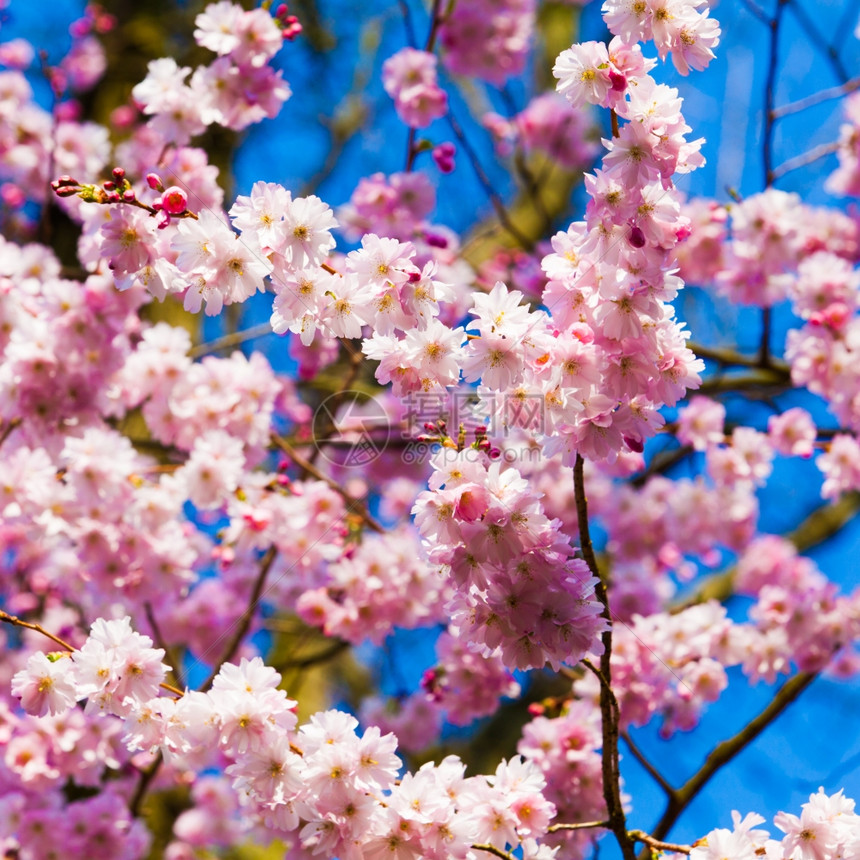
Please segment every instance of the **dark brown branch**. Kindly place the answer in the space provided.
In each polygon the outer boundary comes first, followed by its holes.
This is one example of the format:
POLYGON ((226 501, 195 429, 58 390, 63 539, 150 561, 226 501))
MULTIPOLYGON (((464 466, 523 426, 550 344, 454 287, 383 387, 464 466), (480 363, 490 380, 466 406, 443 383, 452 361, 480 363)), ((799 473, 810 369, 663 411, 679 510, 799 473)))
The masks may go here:
POLYGON ((140 772, 138 782, 133 795, 129 802, 129 811, 133 817, 139 817, 143 800, 152 782, 156 776, 163 762, 163 754, 160 749, 154 760, 149 767, 140 772))
POLYGON ((653 848, 663 851, 670 851, 689 855, 692 850, 692 846, 665 842, 657 839, 643 831, 639 830, 633 830, 628 832, 632 839, 637 842, 642 842, 653 848))
POLYGON ((630 751, 634 757, 657 783, 670 798, 676 796, 676 790, 647 758, 633 741, 628 732, 622 731, 619 735, 627 745, 630 751))
MULTIPOLYGON (((602 733, 602 752, 601 757, 603 794, 608 816, 608 827, 613 832, 620 847, 624 860, 635 860, 634 845, 627 832, 626 818, 621 797, 618 746, 620 712, 617 700, 611 688, 611 659, 612 639, 611 618, 606 583, 600 574, 590 536, 587 505, 583 473, 584 461, 581 455, 577 453, 573 471, 578 527, 583 557, 591 572, 597 579, 595 592, 603 607, 602 615, 611 625, 602 633, 603 652, 597 674, 600 681, 600 702, 602 733)), ((585 665, 595 671, 589 660, 585 665)))
POLYGON ((17 417, 12 419, 5 425, 0 433, 0 446, 2 446, 14 430, 21 425, 22 421, 21 417, 17 417))
POLYGON ((271 546, 266 552, 261 561, 258 575, 255 581, 249 601, 241 617, 236 625, 234 634, 223 654, 215 664, 209 676, 199 689, 202 693, 209 689, 224 663, 228 662, 233 658, 250 628, 264 589, 265 581, 277 555, 277 547, 271 546))
POLYGON ((340 495, 346 503, 348 511, 357 515, 365 522, 368 527, 379 533, 385 533, 385 528, 371 515, 364 502, 349 495, 339 483, 323 473, 309 460, 302 457, 288 441, 276 434, 272 434, 272 442, 289 457, 298 468, 315 479, 323 482, 340 495))
POLYGON ((707 757, 700 770, 682 786, 669 801, 663 816, 654 830, 653 838, 659 840, 666 836, 682 813, 712 777, 762 733, 812 682, 818 676, 813 673, 799 673, 784 684, 764 710, 734 736, 716 746, 707 757))

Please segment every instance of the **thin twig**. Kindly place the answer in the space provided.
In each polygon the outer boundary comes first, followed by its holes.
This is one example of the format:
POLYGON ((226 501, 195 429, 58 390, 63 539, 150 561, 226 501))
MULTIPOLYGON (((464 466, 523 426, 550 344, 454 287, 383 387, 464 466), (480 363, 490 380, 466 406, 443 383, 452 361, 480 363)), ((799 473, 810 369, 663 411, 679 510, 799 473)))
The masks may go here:
POLYGON ((547 828, 547 832, 551 833, 563 831, 572 831, 588 829, 605 828, 609 827, 609 821, 588 821, 590 822, 572 823, 559 823, 551 825, 547 828))
POLYGON ((0 609, 0 621, 15 626, 35 631, 46 637, 66 650, 74 653, 77 649, 64 640, 48 631, 40 625, 31 622, 27 622, 0 609))
POLYGON ((235 332, 197 346, 191 349, 188 354, 193 359, 244 343, 251 340, 273 333, 271 324, 267 322, 244 330, 235 332))
POLYGON ((770 20, 764 10, 755 3, 754 0, 743 0, 743 3, 751 14, 759 20, 762 24, 769 25, 770 20))
POLYGON ((398 4, 400 8, 406 32, 408 45, 413 48, 417 47, 418 42, 410 8, 406 0, 398 0, 398 4))
POLYGON ((15 417, 6 424, 0 432, 0 446, 2 446, 14 430, 22 424, 22 417, 15 417))
POLYGON ((346 650, 350 647, 348 642, 341 640, 336 642, 331 646, 307 657, 290 660, 279 663, 275 668, 280 672, 287 670, 305 669, 326 662, 346 650))
POLYGON ((619 734, 627 745, 630 751, 634 757, 652 777, 669 797, 673 797, 677 793, 675 789, 647 758, 633 741, 628 732, 623 731, 619 734))
POLYGON ((801 112, 824 102, 847 95, 860 88, 860 77, 855 77, 840 85, 824 89, 796 101, 774 108, 773 115, 775 119, 801 112))
POLYGON ((797 0, 779 0, 780 4, 790 5, 795 16, 803 29, 805 38, 816 46, 829 61, 836 77, 843 83, 847 82, 849 76, 835 47, 827 42, 813 19, 797 0))
POLYGON ((221 657, 215 664, 209 676, 200 688, 201 693, 207 691, 220 671, 223 664, 229 662, 234 656, 251 625, 262 594, 266 578, 272 566, 277 555, 277 550, 276 546, 271 546, 266 552, 261 561, 258 575, 254 584, 250 598, 243 614, 236 625, 234 634, 228 646, 221 657))
POLYGON ((154 641, 158 647, 164 650, 167 659, 173 670, 173 673, 180 687, 184 687, 185 683, 179 666, 180 662, 177 656, 164 638, 156 619, 150 602, 146 601, 144 605, 145 614, 153 634, 154 641))
POLYGON ((474 850, 479 850, 487 852, 501 858, 501 860, 514 860, 513 855, 490 844, 472 844, 471 847, 474 850))
POLYGON ((839 141, 834 141, 821 144, 807 151, 807 152, 787 160, 772 170, 773 179, 776 180, 790 172, 802 168, 838 151, 840 145, 839 141))
POLYGON ((692 850, 692 846, 681 844, 670 843, 659 840, 641 830, 632 830, 628 832, 632 839, 637 842, 642 842, 653 848, 664 851, 670 851, 689 855, 692 850))
POLYGON ((492 183, 482 167, 475 151, 468 140, 462 128, 449 110, 446 118, 454 134, 470 162, 481 186, 488 198, 502 227, 526 250, 531 250, 535 243, 519 230, 512 221, 503 200, 495 190, 492 183))
POLYGON ((301 456, 285 438, 272 434, 272 442, 289 457, 298 468, 317 480, 324 482, 344 499, 350 512, 359 516, 370 528, 379 533, 385 533, 385 528, 371 515, 364 502, 349 495, 339 483, 323 473, 310 461, 301 456))
POLYGON ((664 838, 682 813, 712 777, 745 748, 779 716, 818 676, 814 673, 799 673, 785 683, 779 690, 765 709, 734 736, 717 745, 706 758, 701 768, 670 798, 663 816, 655 828, 653 838, 658 839, 664 838))

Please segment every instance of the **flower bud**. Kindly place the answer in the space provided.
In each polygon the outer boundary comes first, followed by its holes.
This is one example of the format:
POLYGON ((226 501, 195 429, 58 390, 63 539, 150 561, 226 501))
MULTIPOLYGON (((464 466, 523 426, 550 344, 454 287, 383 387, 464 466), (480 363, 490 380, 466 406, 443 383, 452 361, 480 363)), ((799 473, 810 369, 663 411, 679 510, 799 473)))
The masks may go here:
POLYGON ((188 201, 186 192, 177 186, 172 186, 163 192, 161 199, 163 210, 169 215, 179 216, 187 210, 188 201))
POLYGON ((149 173, 146 177, 146 181, 150 188, 160 191, 163 190, 163 184, 161 179, 159 175, 155 173, 149 173))
POLYGON ((642 248, 646 243, 646 239, 643 231, 637 226, 632 226, 628 239, 630 245, 635 248, 642 248))

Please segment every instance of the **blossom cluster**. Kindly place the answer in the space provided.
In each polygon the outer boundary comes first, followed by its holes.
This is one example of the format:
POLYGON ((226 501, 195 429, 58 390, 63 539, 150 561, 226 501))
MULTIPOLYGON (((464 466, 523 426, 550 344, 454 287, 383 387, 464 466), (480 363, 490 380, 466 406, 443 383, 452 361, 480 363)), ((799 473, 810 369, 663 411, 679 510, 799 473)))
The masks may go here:
POLYGON ((149 62, 147 76, 133 89, 132 96, 144 114, 150 117, 149 126, 166 141, 184 145, 214 122, 238 131, 265 118, 275 116, 291 93, 280 73, 272 68, 270 61, 281 48, 285 37, 282 28, 265 8, 246 10, 229 0, 218 0, 197 16, 194 37, 198 44, 216 54, 217 58, 207 66, 181 67, 170 57, 149 62))
POLYGON ((514 467, 503 469, 498 461, 491 463, 487 456, 473 457, 474 449, 459 451, 443 448, 434 460, 428 491, 418 497, 414 510, 416 525, 427 544, 430 561, 447 566, 456 592, 449 605, 449 616, 472 642, 482 645, 488 654, 499 648, 505 665, 523 669, 542 666, 548 661, 555 669, 565 662, 576 662, 589 650, 600 652, 599 634, 606 628, 601 605, 593 596, 596 582, 584 561, 574 558, 567 536, 544 514, 540 502, 514 467))
MULTIPOLYGON (((860 590, 842 590, 789 540, 763 534, 761 492, 791 457, 821 471, 825 501, 860 489, 858 219, 772 187, 729 203, 683 198, 674 181, 704 164, 704 140, 691 137, 678 90, 658 82, 646 40, 683 75, 709 65, 721 33, 704 0, 605 0, 602 11, 613 40, 572 45, 555 62, 556 92, 489 95, 480 120, 546 226, 556 221, 540 194, 558 178, 579 177, 597 155, 591 109, 602 108, 607 132, 599 165, 583 176, 585 214, 546 242, 524 233, 491 186, 499 222, 522 248, 484 248, 431 219, 449 174, 482 160, 451 116, 458 145, 417 139, 416 131, 445 116, 462 75, 499 87, 528 66, 539 6, 534 0, 433 2, 424 49, 402 47, 382 62, 381 87, 405 127, 407 169, 361 177, 339 209, 315 194, 262 179, 226 204, 215 166, 193 140, 214 124, 238 131, 276 114, 291 95, 275 56, 302 28, 284 5, 251 9, 220 0, 196 15, 194 41, 216 59, 193 69, 170 58, 156 59, 108 128, 84 121, 84 93, 102 77, 115 20, 93 5, 73 27, 71 52, 45 72, 57 104, 39 108, 25 73, 35 55, 27 42, 0 48, 0 201, 11 232, 0 243, 0 620, 10 624, 0 681, 12 694, 0 702, 0 851, 25 860, 70 855, 137 860, 158 848, 139 815, 148 792, 179 787, 183 810, 171 815, 167 860, 187 860, 250 838, 299 858, 475 860, 484 854, 550 860, 562 851, 577 860, 609 829, 623 846, 629 805, 617 767, 619 734, 657 723, 664 738, 694 729, 734 676, 770 684, 793 672, 851 677, 860 671, 860 590), (766 312, 788 302, 795 317, 782 358, 771 355, 767 321, 759 357, 701 349, 721 370, 743 368, 751 378, 711 375, 706 396, 689 397, 706 371, 672 305, 686 282, 766 312), (435 630, 435 654, 419 685, 349 703, 359 717, 320 704, 344 650, 396 649, 399 629, 435 630), (169 309, 216 316, 262 294, 272 299, 264 314, 297 368, 294 381, 260 352, 220 352, 247 332, 197 346, 169 309), (409 769, 396 750, 423 756, 449 731, 498 714, 503 699, 527 721, 500 761, 474 776, 456 754, 409 769), (388 415, 391 446, 356 467, 339 450, 360 435, 341 408, 353 389, 388 415), (737 425, 737 393, 762 387, 767 417, 737 425), (820 403, 781 397, 790 384, 822 397, 839 426, 820 429, 820 403), (75 240, 56 252, 43 241, 62 214, 75 240), (720 590, 744 596, 745 615, 707 597, 720 590), (50 179, 57 194, 36 224, 28 220, 50 179), (64 650, 41 653, 45 632, 64 650)), ((680 850, 695 860, 760 857, 827 860, 860 855, 853 801, 819 791, 797 816, 779 813, 775 841, 752 814, 680 850)), ((857 96, 848 98, 831 190, 857 193, 857 96)))
POLYGON ((123 740, 131 751, 157 749, 175 766, 198 767, 215 751, 227 759, 226 773, 245 800, 246 814, 256 817, 274 832, 296 832, 303 848, 312 855, 465 857, 473 842, 503 850, 523 845, 526 857, 549 859, 554 852, 537 846, 555 814, 555 806, 541 795, 545 782, 539 767, 519 757, 501 762, 492 776, 465 777, 465 766, 454 756, 400 777, 402 763, 395 753, 397 738, 372 726, 359 736, 356 718, 339 711, 319 712, 299 727, 293 702, 279 687, 280 675, 257 658, 222 665, 207 692, 191 691, 174 698, 157 694, 168 667, 160 662, 164 651, 152 648, 151 639, 133 631, 128 620, 97 621, 83 646, 70 656, 33 654, 11 683, 13 691, 30 714, 63 714, 79 699, 86 699, 86 713, 101 712, 104 720, 123 719, 123 740))

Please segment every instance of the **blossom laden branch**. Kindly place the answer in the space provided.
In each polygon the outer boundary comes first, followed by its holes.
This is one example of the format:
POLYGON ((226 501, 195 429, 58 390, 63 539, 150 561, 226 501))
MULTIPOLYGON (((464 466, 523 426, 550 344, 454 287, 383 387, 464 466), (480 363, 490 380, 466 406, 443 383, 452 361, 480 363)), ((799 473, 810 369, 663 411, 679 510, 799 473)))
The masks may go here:
POLYGON ((289 441, 277 434, 272 434, 273 444, 286 454, 298 468, 315 479, 323 482, 342 496, 347 505, 348 510, 358 516, 361 521, 374 531, 380 534, 386 533, 386 529, 376 520, 368 510, 365 502, 352 496, 336 481, 326 475, 315 466, 313 462, 299 454, 289 441))

